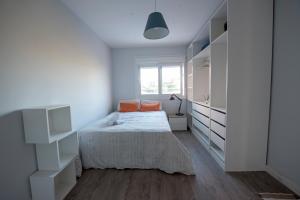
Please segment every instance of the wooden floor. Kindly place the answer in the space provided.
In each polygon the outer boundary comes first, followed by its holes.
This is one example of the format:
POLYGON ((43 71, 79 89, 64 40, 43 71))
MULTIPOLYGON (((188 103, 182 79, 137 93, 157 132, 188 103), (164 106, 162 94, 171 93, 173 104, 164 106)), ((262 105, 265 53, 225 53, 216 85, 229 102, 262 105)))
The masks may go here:
POLYGON ((194 136, 188 133, 176 133, 176 135, 186 146, 192 154, 196 172, 196 176, 188 176, 180 174, 176 174, 170 175, 158 170, 117 170, 113 169, 99 170, 85 170, 82 175, 77 184, 65 199, 69 200, 158 200, 235 200, 252 200, 259 199, 256 193, 263 192, 291 192, 286 188, 265 172, 231 173, 225 173, 213 159, 200 143, 196 139, 194 136))

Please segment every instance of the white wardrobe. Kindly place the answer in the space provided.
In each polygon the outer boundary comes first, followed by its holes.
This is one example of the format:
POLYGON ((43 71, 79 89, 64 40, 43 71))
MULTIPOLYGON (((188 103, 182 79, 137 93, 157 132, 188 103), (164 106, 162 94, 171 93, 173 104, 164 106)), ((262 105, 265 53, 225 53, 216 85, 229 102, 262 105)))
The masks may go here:
POLYGON ((192 132, 207 149, 225 171, 252 171, 265 170, 266 163, 268 131, 271 73, 272 47, 273 1, 269 0, 253 0, 249 1, 243 0, 227 0, 222 3, 189 46, 187 52, 187 83, 188 113, 190 117, 190 127, 192 132), (209 40, 209 46, 205 45, 209 40))

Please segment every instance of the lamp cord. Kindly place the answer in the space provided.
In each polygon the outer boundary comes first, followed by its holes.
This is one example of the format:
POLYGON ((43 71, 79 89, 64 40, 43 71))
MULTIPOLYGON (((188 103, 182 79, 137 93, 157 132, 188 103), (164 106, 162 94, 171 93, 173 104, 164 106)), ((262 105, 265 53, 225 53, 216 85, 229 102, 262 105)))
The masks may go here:
POLYGON ((155 1, 155 7, 154 11, 156 12, 156 0, 155 1))

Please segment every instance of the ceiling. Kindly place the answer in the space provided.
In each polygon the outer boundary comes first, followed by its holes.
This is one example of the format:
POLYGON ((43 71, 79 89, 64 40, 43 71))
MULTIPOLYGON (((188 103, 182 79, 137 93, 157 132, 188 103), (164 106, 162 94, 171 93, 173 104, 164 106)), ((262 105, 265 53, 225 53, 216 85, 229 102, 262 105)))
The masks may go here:
POLYGON ((163 14, 170 31, 170 34, 165 38, 158 40, 148 40, 143 37, 143 33, 146 23, 148 15, 154 11, 154 0, 62 0, 64 4, 68 7, 80 18, 98 34, 101 39, 113 48, 138 47, 163 46, 188 45, 195 36, 202 26, 213 12, 220 4, 224 0, 157 0, 157 10, 163 14))

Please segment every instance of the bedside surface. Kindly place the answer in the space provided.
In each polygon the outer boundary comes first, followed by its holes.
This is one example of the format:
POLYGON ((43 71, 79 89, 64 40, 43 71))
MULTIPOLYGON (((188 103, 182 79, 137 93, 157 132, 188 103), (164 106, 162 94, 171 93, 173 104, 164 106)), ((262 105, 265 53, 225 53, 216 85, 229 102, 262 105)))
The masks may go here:
POLYGON ((183 131, 187 130, 187 120, 186 115, 180 116, 178 116, 174 114, 169 114, 168 117, 169 123, 172 130, 173 131, 183 131))
POLYGON ((186 115, 179 116, 175 114, 168 114, 168 118, 186 118, 186 115))

